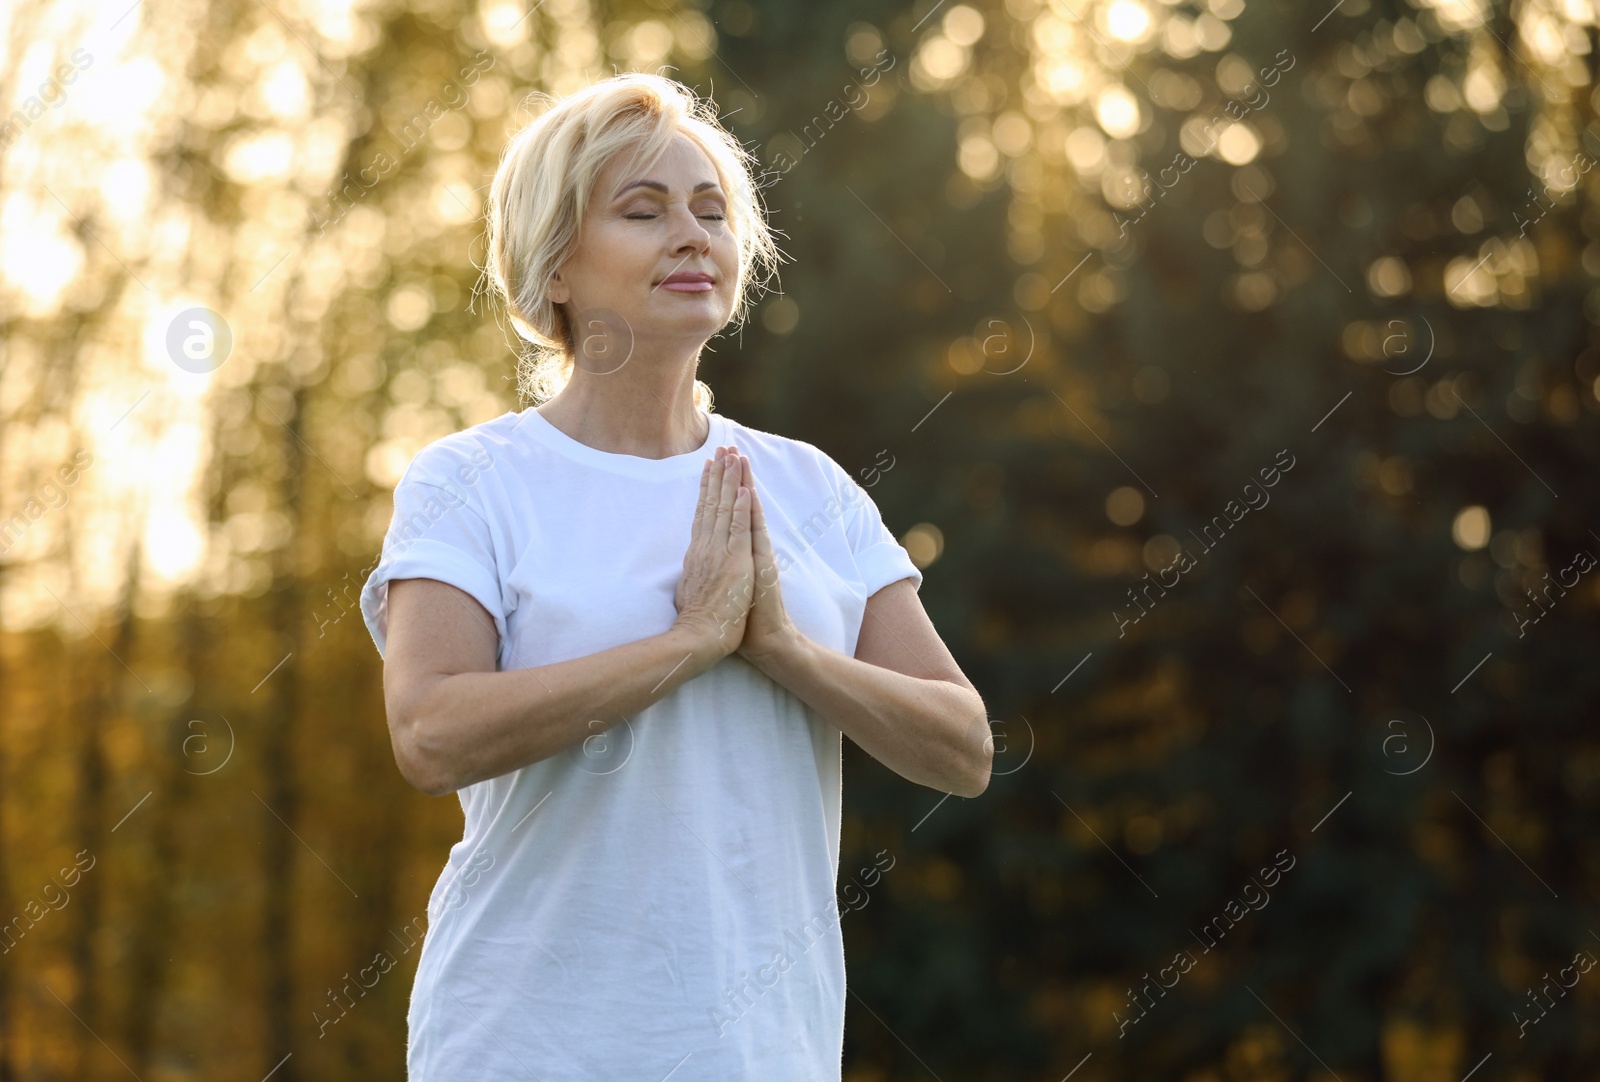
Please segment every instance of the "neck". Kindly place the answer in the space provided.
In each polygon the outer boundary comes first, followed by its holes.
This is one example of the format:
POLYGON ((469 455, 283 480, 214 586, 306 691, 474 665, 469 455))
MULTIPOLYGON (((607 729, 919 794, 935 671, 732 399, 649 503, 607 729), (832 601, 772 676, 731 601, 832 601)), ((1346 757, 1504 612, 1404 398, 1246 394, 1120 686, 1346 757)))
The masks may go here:
POLYGON ((693 394, 699 348, 687 353, 678 350, 665 354, 644 350, 639 342, 622 366, 603 370, 580 359, 567 385, 554 397, 535 409, 542 417, 571 438, 603 452, 658 459, 689 453, 702 446, 707 436, 707 424, 694 405, 693 394))

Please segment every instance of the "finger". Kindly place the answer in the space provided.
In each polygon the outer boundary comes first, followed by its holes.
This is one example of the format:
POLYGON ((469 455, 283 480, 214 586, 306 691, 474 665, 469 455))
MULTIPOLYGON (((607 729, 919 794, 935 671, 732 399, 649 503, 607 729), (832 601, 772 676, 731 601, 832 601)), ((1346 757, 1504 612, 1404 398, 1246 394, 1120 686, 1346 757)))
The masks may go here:
POLYGON ((721 542, 727 538, 737 496, 739 474, 737 456, 731 452, 724 457, 720 470, 721 475, 718 501, 712 536, 714 540, 721 542))
POLYGON ((713 530, 721 489, 721 473, 723 458, 723 449, 719 447, 713 457, 705 479, 705 499, 700 511, 700 534, 706 536, 713 530))
POLYGON ((752 551, 754 562, 758 596, 768 591, 777 584, 779 577, 774 548, 767 527, 759 492, 751 488, 752 551))
POLYGON ((730 445, 729 453, 735 464, 730 471, 729 484, 735 498, 729 525, 730 539, 734 536, 735 530, 741 530, 746 536, 742 544, 734 546, 731 551, 742 553, 748 552, 748 536, 750 529, 750 509, 752 494, 743 481, 747 458, 730 445))
POLYGON ((764 513, 754 481, 752 461, 746 456, 742 462, 743 484, 749 489, 751 496, 751 524, 753 539, 753 551, 761 552, 771 556, 772 550, 770 538, 767 534, 764 513))
POLYGON ((741 477, 740 483, 750 491, 750 534, 753 538, 763 529, 762 502, 755 493, 755 467, 751 465, 749 456, 742 454, 739 458, 739 473, 741 477))
POLYGON ((751 531, 750 515, 751 497, 748 489, 738 485, 732 516, 729 523, 728 550, 731 554, 740 555, 750 553, 751 531))
POLYGON ((700 480, 698 497, 691 524, 691 546, 697 541, 701 533, 701 528, 710 480, 713 461, 708 459, 703 466, 700 480))
POLYGON ((769 558, 775 554, 768 531, 763 508, 758 491, 751 487, 751 522, 754 551, 769 558))

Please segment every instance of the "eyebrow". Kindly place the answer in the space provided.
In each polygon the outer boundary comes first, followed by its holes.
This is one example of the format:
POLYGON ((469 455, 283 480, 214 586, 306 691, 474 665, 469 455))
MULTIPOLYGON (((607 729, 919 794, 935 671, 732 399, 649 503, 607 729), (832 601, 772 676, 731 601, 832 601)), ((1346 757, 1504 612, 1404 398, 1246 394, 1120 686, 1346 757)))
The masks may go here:
MULTIPOLYGON (((652 180, 637 180, 619 190, 613 198, 618 198, 635 188, 640 187, 649 188, 663 194, 668 194, 668 187, 663 182, 652 180)), ((691 195, 709 189, 714 189, 719 186, 713 181, 701 181, 691 191, 691 195)))

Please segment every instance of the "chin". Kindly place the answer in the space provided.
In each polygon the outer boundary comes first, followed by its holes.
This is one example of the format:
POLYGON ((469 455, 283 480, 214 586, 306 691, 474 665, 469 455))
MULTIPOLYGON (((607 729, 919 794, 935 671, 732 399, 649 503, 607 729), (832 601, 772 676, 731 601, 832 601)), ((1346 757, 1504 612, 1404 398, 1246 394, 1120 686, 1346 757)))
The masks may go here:
POLYGON ((674 307, 661 308, 656 306, 653 322, 662 329, 677 329, 704 328, 709 335, 729 323, 732 316, 732 306, 723 299, 711 294, 702 299, 673 296, 666 298, 674 307))
POLYGON ((656 319, 640 325, 639 338, 695 339, 705 341, 721 331, 727 324, 729 320, 708 317, 706 313, 697 313, 689 318, 666 318, 656 319))

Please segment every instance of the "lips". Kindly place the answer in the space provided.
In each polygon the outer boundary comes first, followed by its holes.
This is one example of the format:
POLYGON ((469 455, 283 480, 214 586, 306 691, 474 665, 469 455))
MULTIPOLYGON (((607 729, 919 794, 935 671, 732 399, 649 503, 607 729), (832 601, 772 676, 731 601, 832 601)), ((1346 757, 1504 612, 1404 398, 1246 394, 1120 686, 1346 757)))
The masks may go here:
POLYGON ((670 275, 660 283, 660 288, 676 292, 696 293, 711 291, 714 287, 714 280, 711 275, 701 272, 677 272, 670 275))

